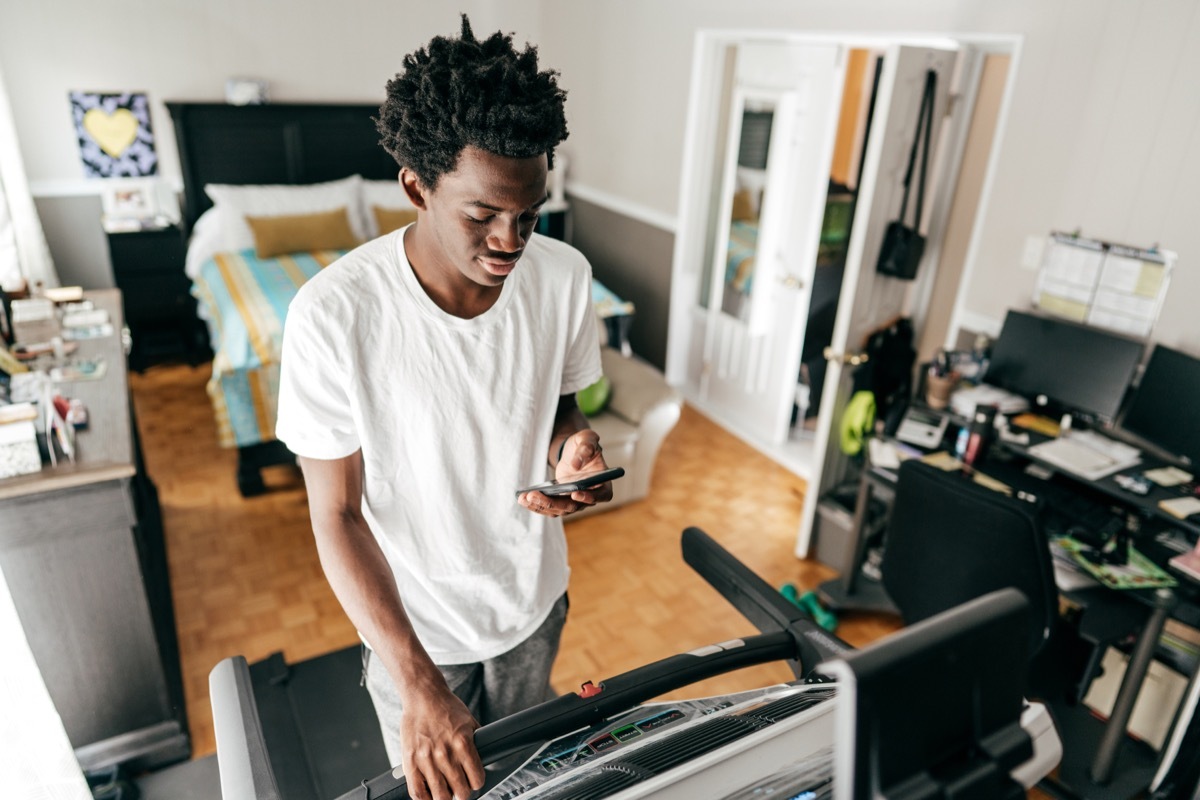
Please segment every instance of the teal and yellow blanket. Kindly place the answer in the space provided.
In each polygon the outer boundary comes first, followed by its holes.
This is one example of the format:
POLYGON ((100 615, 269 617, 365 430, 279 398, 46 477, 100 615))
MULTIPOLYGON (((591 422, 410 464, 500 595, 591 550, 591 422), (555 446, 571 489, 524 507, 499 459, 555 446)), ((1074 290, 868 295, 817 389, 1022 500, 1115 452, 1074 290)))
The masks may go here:
POLYGON ((258 259, 252 249, 239 252, 220 253, 204 264, 191 289, 209 326, 213 353, 213 374, 206 387, 215 412, 220 444, 225 447, 239 447, 273 440, 283 327, 287 309, 299 287, 346 251, 326 251, 293 254, 273 259, 258 259))

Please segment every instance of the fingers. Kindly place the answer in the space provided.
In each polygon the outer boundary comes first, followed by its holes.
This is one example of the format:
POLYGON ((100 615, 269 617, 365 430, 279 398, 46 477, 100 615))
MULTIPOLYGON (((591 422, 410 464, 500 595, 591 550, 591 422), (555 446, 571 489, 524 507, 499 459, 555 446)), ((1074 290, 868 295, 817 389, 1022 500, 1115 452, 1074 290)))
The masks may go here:
POLYGON ((557 497, 550 497, 540 492, 528 492, 519 497, 519 504, 534 512, 548 517, 560 517, 577 510, 582 506, 574 499, 577 495, 588 494, 584 492, 576 492, 569 496, 557 497))
POLYGON ((413 694, 411 703, 407 704, 401 719, 400 738, 403 746, 402 763, 410 795, 417 800, 466 800, 475 788, 481 788, 484 782, 483 768, 472 737, 478 724, 463 703, 447 690, 444 694, 413 694))
MULTIPOLYGON (((483 787, 485 780, 485 771, 481 760, 473 742, 473 737, 470 744, 460 752, 459 763, 463 771, 466 782, 471 790, 477 790, 483 787)), ((461 796, 465 799, 470 793, 461 796)))
POLYGON ((585 506, 611 501, 613 494, 613 486, 611 481, 592 487, 585 491, 581 490, 572 493, 571 498, 585 506))
POLYGON ((573 492, 568 496, 551 498, 539 492, 529 492, 519 497, 519 503, 535 513, 550 517, 559 517, 571 514, 597 503, 611 501, 613 494, 611 481, 598 486, 573 492))
POLYGON ((582 429, 571 436, 569 442, 574 444, 573 450, 569 443, 565 449, 564 454, 568 461, 567 466, 574 472, 584 471, 585 467, 603 466, 602 449, 598 434, 590 429, 582 429), (592 464, 599 459, 600 465, 592 464))
POLYGON ((416 800, 466 800, 474 790, 483 786, 485 776, 481 761, 470 739, 457 738, 448 744, 441 742, 417 748, 405 760, 404 768, 409 794, 416 800))

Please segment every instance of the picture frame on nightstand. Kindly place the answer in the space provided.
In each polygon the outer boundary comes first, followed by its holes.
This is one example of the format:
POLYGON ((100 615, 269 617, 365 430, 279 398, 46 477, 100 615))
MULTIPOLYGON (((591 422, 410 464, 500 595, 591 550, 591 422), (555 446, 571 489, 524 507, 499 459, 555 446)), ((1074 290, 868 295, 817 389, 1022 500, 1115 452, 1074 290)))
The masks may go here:
POLYGON ((101 190, 102 221, 106 233, 118 233, 163 228, 172 224, 160 193, 160 183, 154 179, 140 180, 120 180, 111 182, 101 190))

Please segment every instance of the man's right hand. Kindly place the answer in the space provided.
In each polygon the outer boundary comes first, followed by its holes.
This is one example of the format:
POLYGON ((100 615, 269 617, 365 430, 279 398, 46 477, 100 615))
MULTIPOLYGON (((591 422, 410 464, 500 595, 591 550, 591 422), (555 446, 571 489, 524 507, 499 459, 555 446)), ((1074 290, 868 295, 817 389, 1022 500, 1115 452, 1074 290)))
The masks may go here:
POLYGON ((404 698, 400 736, 403 749, 402 765, 410 796, 418 800, 465 800, 484 784, 484 769, 474 744, 473 733, 479 726, 463 702, 444 685, 404 698))

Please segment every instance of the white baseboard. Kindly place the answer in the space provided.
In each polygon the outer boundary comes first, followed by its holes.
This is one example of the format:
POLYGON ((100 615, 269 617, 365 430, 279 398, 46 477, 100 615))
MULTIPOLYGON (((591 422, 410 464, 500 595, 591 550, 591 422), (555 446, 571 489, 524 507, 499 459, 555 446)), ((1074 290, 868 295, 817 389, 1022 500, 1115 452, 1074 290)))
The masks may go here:
POLYGON ((577 182, 567 181, 565 188, 567 194, 601 207, 613 212, 645 223, 673 234, 677 231, 677 221, 676 217, 616 195, 577 182))

